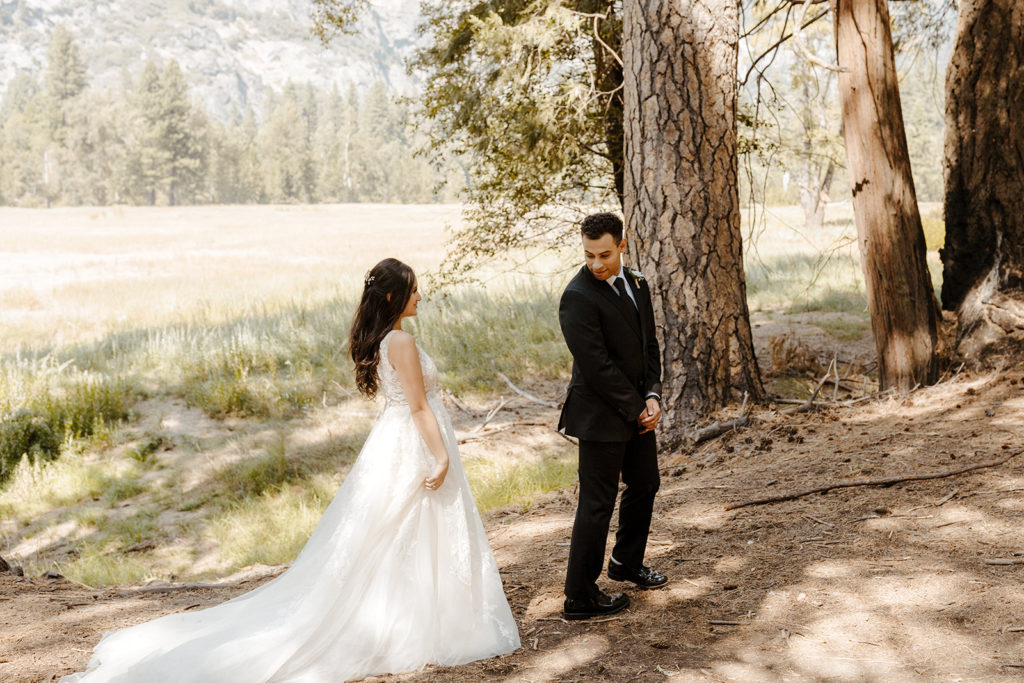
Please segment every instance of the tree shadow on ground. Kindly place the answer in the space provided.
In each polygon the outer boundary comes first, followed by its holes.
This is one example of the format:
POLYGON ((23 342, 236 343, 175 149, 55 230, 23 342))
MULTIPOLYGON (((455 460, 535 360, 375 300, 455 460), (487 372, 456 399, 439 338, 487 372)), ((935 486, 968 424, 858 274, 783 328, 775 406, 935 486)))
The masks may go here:
MULTIPOLYGON (((562 584, 575 501, 572 489, 549 494, 531 506, 510 508, 490 515, 485 522, 523 640, 523 648, 506 656, 451 668, 432 667, 386 680, 438 681, 829 680, 842 681, 1013 680, 1024 661, 1020 614, 1024 614, 1024 565, 987 565, 987 559, 1021 557, 1024 512, 1024 455, 996 468, 948 478, 878 487, 849 488, 770 505, 726 511, 725 505, 836 480, 942 470, 984 460, 1024 444, 1024 374, 1018 371, 998 376, 959 376, 946 384, 858 405, 787 417, 762 409, 752 427, 666 458, 647 561, 672 578, 669 587, 648 593, 629 588, 634 603, 626 612, 605 620, 566 622, 561 619, 562 584)), ((181 609, 216 604, 253 584, 187 593, 170 598, 130 596, 116 590, 75 589, 102 605, 77 614, 78 606, 49 616, 43 622, 58 636, 28 635, 15 645, 26 655, 36 647, 31 675, 82 668, 101 632, 181 609)), ((622 589, 603 578, 606 589, 622 589)))

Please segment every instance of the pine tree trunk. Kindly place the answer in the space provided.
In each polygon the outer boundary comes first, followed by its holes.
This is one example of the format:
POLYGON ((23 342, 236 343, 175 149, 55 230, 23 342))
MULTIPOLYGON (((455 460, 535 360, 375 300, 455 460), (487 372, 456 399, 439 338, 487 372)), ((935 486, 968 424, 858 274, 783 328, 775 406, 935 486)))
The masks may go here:
POLYGON ((925 242, 912 178, 901 107, 886 0, 838 0, 834 3, 838 60, 843 71, 839 79, 844 135, 857 232, 878 360, 880 388, 908 389, 936 381, 937 369, 936 355, 938 308, 927 267, 925 242))
POLYGON ((945 245, 941 252, 943 265, 942 305, 958 314, 957 351, 971 366, 992 367, 1003 363, 1007 357, 1024 355, 1024 3, 1019 0, 960 0, 957 40, 947 73, 945 160, 945 245))
POLYGON ((663 354, 664 381, 662 442, 669 447, 681 440, 683 428, 729 400, 732 386, 748 391, 753 400, 763 399, 764 392, 753 348, 746 297, 740 226, 736 132, 738 9, 734 0, 625 0, 623 14, 625 128, 624 211, 632 257, 650 280, 663 354))

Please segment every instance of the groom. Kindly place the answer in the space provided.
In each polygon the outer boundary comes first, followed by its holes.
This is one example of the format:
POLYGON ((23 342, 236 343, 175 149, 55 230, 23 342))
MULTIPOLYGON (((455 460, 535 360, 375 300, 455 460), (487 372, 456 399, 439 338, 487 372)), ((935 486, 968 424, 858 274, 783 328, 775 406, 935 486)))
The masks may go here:
POLYGON ((564 618, 582 619, 616 613, 629 605, 628 595, 607 595, 595 584, 602 570, 606 541, 620 477, 626 486, 620 505, 616 539, 608 565, 608 577, 617 581, 629 581, 644 589, 660 588, 668 579, 643 563, 654 499, 660 483, 654 431, 660 418, 661 366, 649 286, 639 273, 621 266, 621 257, 626 249, 622 220, 610 212, 588 215, 581 224, 582 242, 586 263, 565 289, 560 302, 559 315, 561 330, 573 358, 571 379, 558 426, 579 439, 579 499, 571 541, 565 587, 564 618))

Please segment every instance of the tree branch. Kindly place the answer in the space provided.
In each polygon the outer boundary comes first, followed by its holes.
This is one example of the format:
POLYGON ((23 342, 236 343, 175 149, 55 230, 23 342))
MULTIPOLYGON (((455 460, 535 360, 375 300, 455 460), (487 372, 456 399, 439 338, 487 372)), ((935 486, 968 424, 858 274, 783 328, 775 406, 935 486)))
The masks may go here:
POLYGON ((800 491, 733 504, 725 507, 727 511, 750 506, 762 505, 790 500, 818 493, 823 493, 834 489, 867 486, 887 486, 895 483, 943 478, 954 476, 976 470, 999 466, 1020 455, 1023 451, 1018 451, 1002 458, 953 470, 921 474, 914 474, 862 480, 844 480, 800 491))
POLYGON ((810 52, 803 41, 801 32, 803 19, 809 6, 815 0, 805 0, 797 14, 793 35, 794 41, 798 50, 804 57, 810 63, 838 73, 849 71, 847 69, 824 62, 810 52))

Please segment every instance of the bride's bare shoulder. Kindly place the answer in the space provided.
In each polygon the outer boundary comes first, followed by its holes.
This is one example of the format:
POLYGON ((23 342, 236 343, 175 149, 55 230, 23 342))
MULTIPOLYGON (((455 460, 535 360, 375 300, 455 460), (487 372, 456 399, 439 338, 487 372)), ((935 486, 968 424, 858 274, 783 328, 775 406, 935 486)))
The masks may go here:
POLYGON ((408 355, 416 354, 416 347, 415 338, 410 334, 402 330, 395 330, 389 334, 388 353, 389 357, 393 359, 408 355))

